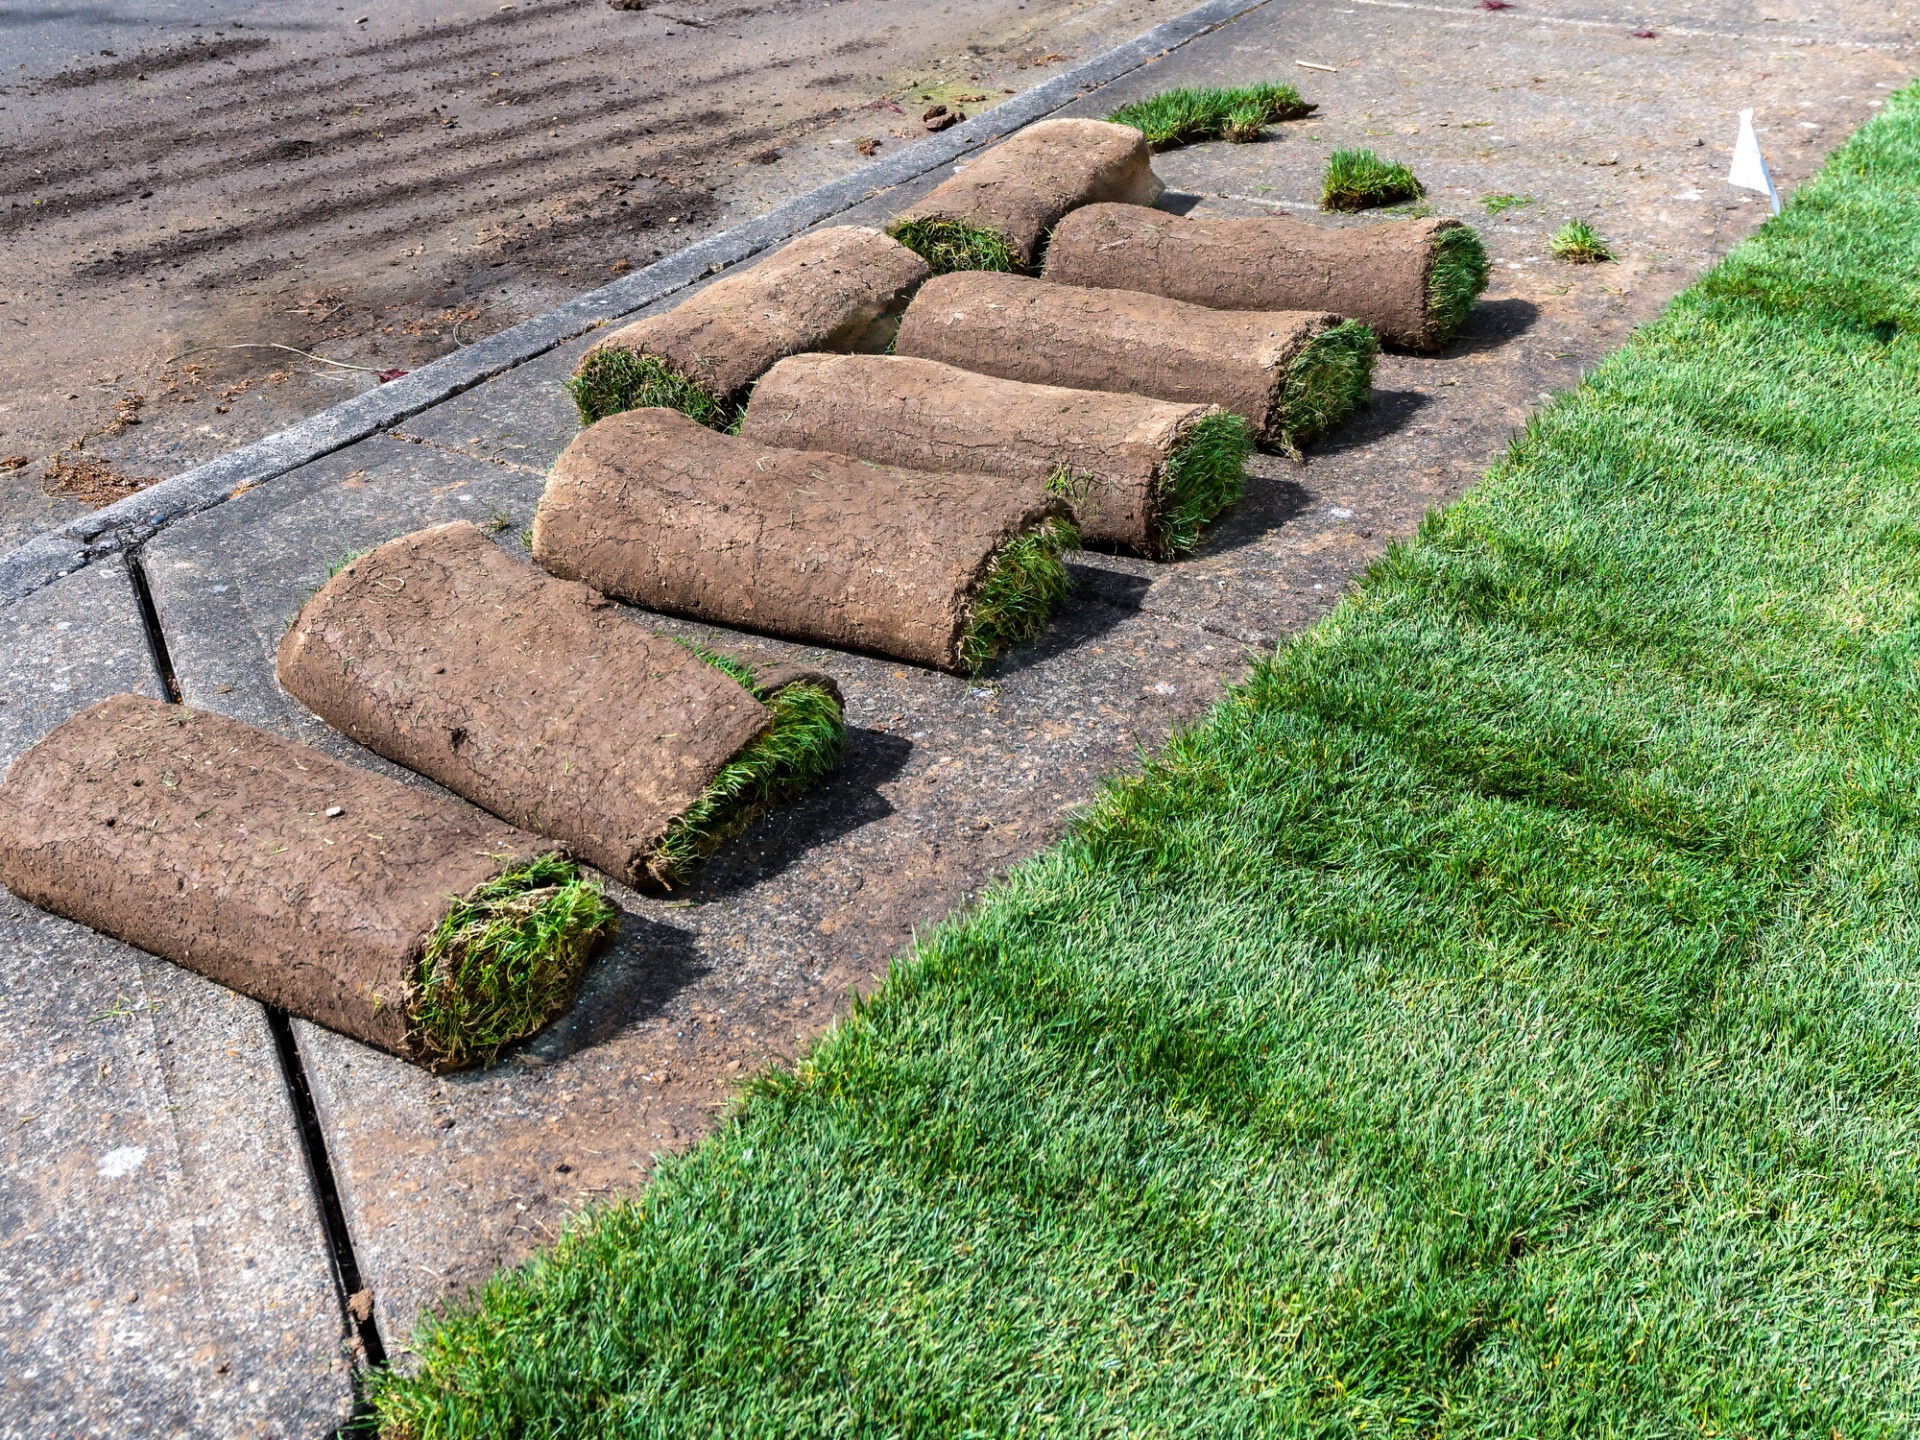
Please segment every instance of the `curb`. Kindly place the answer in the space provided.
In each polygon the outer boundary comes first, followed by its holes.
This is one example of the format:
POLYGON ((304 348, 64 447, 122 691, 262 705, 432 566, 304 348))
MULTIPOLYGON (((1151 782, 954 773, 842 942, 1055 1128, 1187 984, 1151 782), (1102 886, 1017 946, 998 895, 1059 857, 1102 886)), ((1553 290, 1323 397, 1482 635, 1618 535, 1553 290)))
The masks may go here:
POLYGON ((281 430, 27 541, 0 559, 0 605, 12 604, 94 562, 132 549, 169 526, 370 436, 539 356, 605 322, 636 311, 792 237, 890 188, 912 181, 1143 66, 1154 59, 1265 5, 1270 0, 1205 0, 1202 4, 939 135, 915 143, 895 155, 819 187, 626 276, 281 430))

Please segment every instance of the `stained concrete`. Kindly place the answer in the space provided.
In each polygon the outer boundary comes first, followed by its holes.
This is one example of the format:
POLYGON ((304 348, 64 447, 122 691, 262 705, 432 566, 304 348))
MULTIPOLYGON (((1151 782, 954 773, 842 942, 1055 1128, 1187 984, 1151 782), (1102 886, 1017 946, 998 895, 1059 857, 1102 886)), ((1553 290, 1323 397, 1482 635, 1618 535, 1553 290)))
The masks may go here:
MULTIPOLYGON (((316 1435, 345 1418, 352 1395, 341 1313, 271 1035, 256 1003, 0 892, 0 1235, 0 1436, 316 1435)), ((116 559, 0 612, 0 767, 61 719, 112 693, 162 694, 124 563, 116 559)))
MULTIPOLYGON (((805 1044, 908 940, 1059 833, 1101 779, 1208 706, 1259 647, 1296 633, 1332 606, 1360 567, 1482 474, 1544 395, 1566 388, 1763 217, 1763 202, 1724 188, 1734 110, 1756 105, 1776 177, 1789 189, 1908 72, 1911 13, 1827 3, 1650 5, 1627 21, 1591 4, 1497 12, 1403 0, 1346 0, 1343 5, 1266 5, 1070 108, 1091 115, 1168 84, 1282 75, 1323 109, 1256 146, 1202 146, 1157 157, 1174 206, 1227 214, 1309 212, 1327 151, 1362 143, 1414 164, 1436 209, 1479 224, 1497 263, 1494 285, 1458 344, 1442 357, 1383 356, 1372 409, 1298 459, 1261 456, 1246 500, 1193 559, 1169 566, 1094 554, 1076 562, 1077 595, 1051 632, 982 683, 745 636, 729 641, 822 665, 842 679, 853 731, 837 781, 725 849, 684 899, 666 902, 615 890, 629 923, 564 1020, 480 1074, 435 1078, 308 1026, 298 1031, 355 1246, 392 1349, 424 1309, 554 1235, 576 1204, 630 1189, 660 1153, 709 1129, 738 1077, 805 1044), (1572 214, 1588 217, 1619 245, 1619 264, 1580 271, 1547 259, 1545 236, 1572 214), (1527 194, 1533 202, 1490 219, 1481 196, 1527 194)), ((573 339, 331 455, 164 530, 145 550, 156 605, 186 698, 381 766, 301 712, 273 683, 270 658, 282 626, 333 559, 411 527, 459 515, 497 522, 497 541, 515 554, 545 467, 574 431, 560 382, 582 342, 573 339)), ((871 220, 912 197, 908 189, 868 198, 849 215, 871 220)), ((715 633, 666 619, 642 618, 675 633, 715 633)))

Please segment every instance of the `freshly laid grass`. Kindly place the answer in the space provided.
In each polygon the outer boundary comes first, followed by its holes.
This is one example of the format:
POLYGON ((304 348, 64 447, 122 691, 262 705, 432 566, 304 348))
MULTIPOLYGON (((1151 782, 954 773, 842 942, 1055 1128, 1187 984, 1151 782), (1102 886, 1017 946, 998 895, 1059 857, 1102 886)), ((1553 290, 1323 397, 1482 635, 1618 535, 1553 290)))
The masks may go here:
POLYGON ((1200 418, 1168 455, 1161 479, 1154 533, 1160 555, 1173 559, 1195 550, 1205 527, 1240 498, 1244 488, 1244 466, 1253 449, 1250 427, 1242 417, 1219 411, 1200 418))
POLYGON ((1593 264, 1611 261, 1614 257, 1604 240, 1587 222, 1576 219, 1567 221, 1549 240, 1549 249, 1555 257, 1568 263, 1579 264, 1593 264))
POLYGON ((1014 252, 1005 236, 996 231, 949 219, 930 218, 900 222, 887 231, 893 238, 925 260, 935 275, 964 271, 1011 272, 1018 268, 1014 252))
POLYGON ((1070 581, 1060 557, 1066 551, 1079 548, 1080 538, 1072 523, 1052 518, 1007 542, 995 555, 972 601, 961 645, 962 664, 977 673, 1007 648, 1036 639, 1043 633, 1052 611, 1070 590, 1070 581))
POLYGON ((1221 138, 1242 143, 1257 140, 1266 125, 1310 116, 1318 107, 1303 101, 1293 85, 1282 83, 1265 83, 1248 86, 1224 87, 1185 87, 1169 90, 1119 108, 1105 117, 1109 122, 1139 128, 1151 149, 1157 151, 1221 138))
POLYGON ((1444 229, 1438 237, 1427 280, 1430 316, 1438 344, 1450 340, 1465 323, 1477 298, 1485 291, 1490 275, 1490 267, 1484 244, 1477 232, 1466 224, 1444 229))
POLYGON ((1352 212, 1419 199, 1426 192, 1409 167, 1403 163, 1383 161, 1371 150, 1337 150, 1329 156, 1323 178, 1322 208, 1329 211, 1352 212))
POLYGON ((844 716, 835 698, 819 685, 800 683, 785 686, 769 698, 760 692, 752 667, 701 646, 687 644, 702 660, 729 675, 769 706, 773 718, 767 730, 721 768, 692 807, 676 819, 649 859, 648 870, 656 882, 669 889, 686 884, 700 861, 773 808, 824 782, 838 766, 845 736, 844 716))
POLYGON ((915 952, 793 1067, 758 1080, 721 1131, 413 1335, 416 1369, 376 1376, 371 1397, 388 1440, 481 1436, 1424 1435, 1452 1437, 1909 1436, 1920 1401, 1920 523, 1920 91, 1908 88, 1839 152, 1786 210, 1530 426, 1483 484, 1377 563, 1330 617, 1272 656, 1206 720, 1107 793, 1066 842, 1024 866, 915 952))
POLYGON ((674 409, 711 428, 726 431, 736 419, 732 409, 723 400, 666 365, 660 358, 615 348, 601 351, 589 357, 574 375, 565 382, 583 425, 590 425, 608 416, 639 408, 662 407, 674 409))
POLYGON ((450 909, 424 947, 415 989, 408 1001, 409 1033, 424 1046, 427 1062, 435 1069, 452 1069, 492 1059, 501 1047, 538 1029, 565 1005, 593 948, 616 929, 620 912, 561 854, 549 854, 507 870, 469 893, 450 909))
POLYGON ((1369 402, 1379 342, 1372 328, 1359 321, 1345 321, 1315 336, 1290 363, 1283 392, 1283 428, 1291 445, 1324 433, 1369 402))

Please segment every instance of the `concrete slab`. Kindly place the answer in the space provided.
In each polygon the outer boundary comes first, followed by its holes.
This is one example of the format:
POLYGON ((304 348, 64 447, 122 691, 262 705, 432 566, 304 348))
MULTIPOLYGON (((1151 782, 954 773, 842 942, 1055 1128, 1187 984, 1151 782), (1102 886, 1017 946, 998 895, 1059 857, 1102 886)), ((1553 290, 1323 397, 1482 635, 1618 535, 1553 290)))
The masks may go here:
MULTIPOLYGON (((273 1041, 260 1006, 89 930, 42 913, 0 890, 0 1114, 0 1436, 313 1436, 344 1420, 352 1400, 342 1315, 273 1041)), ((124 562, 115 559, 52 587, 0 615, 0 767, 8 764, 58 720, 114 692, 162 693, 124 562)))

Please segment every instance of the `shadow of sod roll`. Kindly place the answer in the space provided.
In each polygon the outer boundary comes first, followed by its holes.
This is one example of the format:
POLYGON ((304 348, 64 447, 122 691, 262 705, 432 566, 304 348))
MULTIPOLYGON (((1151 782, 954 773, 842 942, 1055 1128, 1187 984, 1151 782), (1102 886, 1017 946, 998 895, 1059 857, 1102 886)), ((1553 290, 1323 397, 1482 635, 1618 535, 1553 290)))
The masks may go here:
POLYGON ((646 608, 818 644, 871 652, 957 673, 979 671, 1004 647, 1038 637, 1069 584, 1060 553, 1078 544, 1065 503, 1046 492, 1043 479, 1003 480, 864 464, 836 455, 774 447, 704 429, 671 409, 648 409, 609 417, 580 434, 554 464, 533 525, 533 556, 544 569, 646 608))
POLYGON ((1206 525, 1240 497, 1250 442, 1246 421, 1215 406, 1012 381, 913 357, 811 354, 781 360, 756 385, 739 432, 746 439, 793 449, 832 451, 855 459, 923 470, 959 470, 1017 479, 1040 476, 1071 505, 1079 531, 1088 542, 1125 547, 1158 559, 1192 551, 1206 525))
POLYGON ((1458 332, 1490 275, 1484 244, 1471 227, 1452 219, 1426 218, 1335 228, 1282 217, 1232 218, 1182 217, 1130 205, 1088 205, 1063 219, 1049 244, 1044 277, 1062 284, 1153 294, 1224 310, 1322 310, 1367 323, 1388 343, 1427 352, 1444 347, 1458 332))
POLYGON ((788 666, 759 676, 743 662, 654 634, 588 587, 553 578, 504 553, 472 524, 460 521, 400 537, 346 563, 306 603, 278 647, 277 672, 285 689, 343 734, 519 826, 552 837, 607 873, 642 888, 666 889, 686 882, 698 862, 767 809, 822 781, 838 763, 844 732, 839 688, 823 673, 788 666))
POLYGON ((885 351, 904 305, 930 271, 925 262, 898 242, 871 227, 837 226, 805 234, 749 268, 717 280, 669 309, 616 329, 590 349, 566 384, 584 425, 630 408, 671 407, 715 428, 727 428, 750 385, 779 358, 803 351, 885 351))
POLYGON ((896 352, 1016 381, 1220 406, 1246 421, 1257 444, 1286 451, 1344 419, 1369 398, 1378 343, 1368 327, 1327 313, 1220 311, 1152 295, 1076 287, 1012 275, 969 273, 936 277, 923 286, 902 318, 896 352))
POLYGON ((993 146, 894 218, 887 232, 922 256, 937 275, 960 270, 1031 271, 1038 267, 1047 236, 1062 216, 1077 207, 1096 202, 1117 202, 1150 207, 1166 189, 1153 170, 1145 137, 1134 127, 1087 119, 1059 119, 1036 122, 993 146))
POLYGON ((104 700, 59 725, 17 761, 0 789, 0 878, 16 895, 269 1004, 438 1071, 486 1061, 503 1045, 536 1031, 566 1007, 593 948, 616 930, 619 911, 549 843, 456 801, 344 763, 232 719, 131 694, 104 700))

